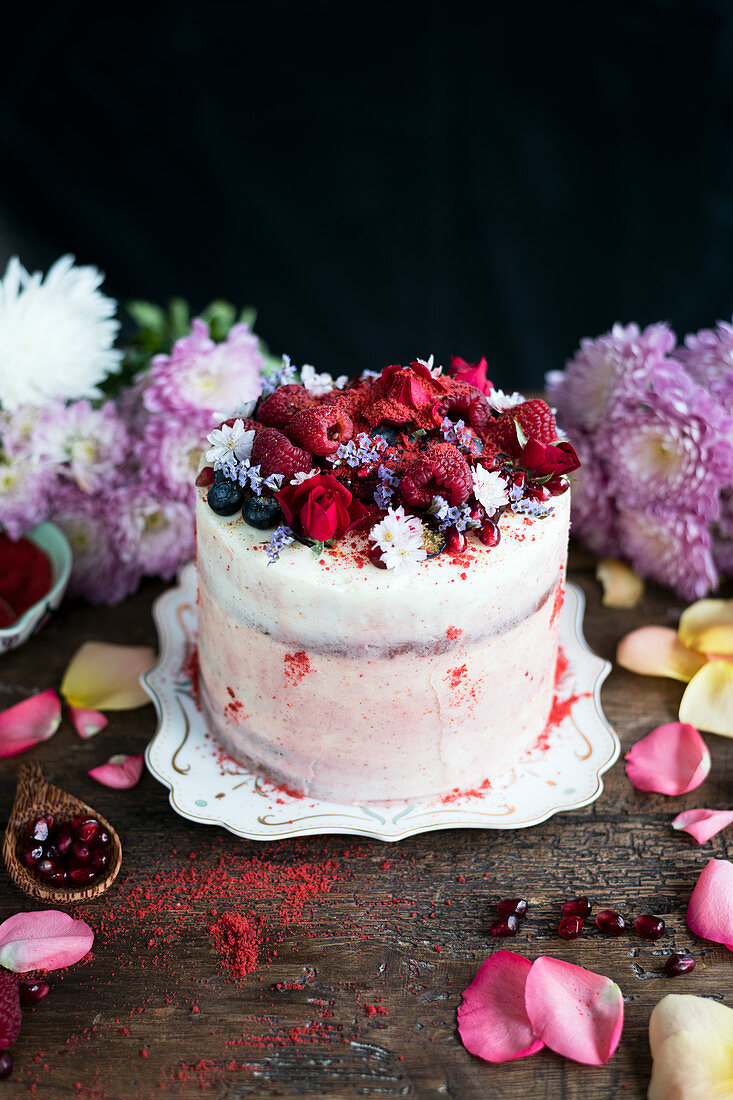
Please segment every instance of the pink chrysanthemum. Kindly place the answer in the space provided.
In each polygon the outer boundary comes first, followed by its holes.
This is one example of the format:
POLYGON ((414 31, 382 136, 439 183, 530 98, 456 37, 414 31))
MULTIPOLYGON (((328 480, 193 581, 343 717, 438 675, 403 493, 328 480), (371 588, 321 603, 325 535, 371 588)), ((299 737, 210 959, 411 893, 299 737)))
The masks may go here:
POLYGON ((48 519, 58 480, 54 472, 46 466, 34 464, 24 455, 12 455, 3 449, 0 439, 0 530, 4 530, 12 539, 17 539, 36 525, 48 519))
POLYGON ((704 329, 695 334, 688 334, 684 340, 684 346, 677 349, 676 355, 682 361, 691 377, 725 405, 726 411, 733 412, 733 324, 719 320, 715 329, 704 329))
POLYGON ((620 552, 616 530, 616 510, 609 492, 608 479, 602 460, 594 451, 591 438, 580 432, 575 432, 571 440, 580 461, 580 468, 572 475, 572 531, 590 550, 600 556, 617 556, 620 552))
POLYGON ((113 508, 107 496, 102 494, 90 495, 71 482, 64 482, 54 496, 53 520, 65 533, 72 549, 73 565, 68 594, 81 596, 95 604, 114 604, 135 591, 139 583, 141 571, 121 556, 113 520, 113 508))
POLYGON ((155 357, 144 395, 145 406, 149 411, 185 415, 192 410, 207 410, 213 413, 216 409, 234 407, 238 402, 253 400, 260 395, 261 387, 260 375, 265 363, 257 338, 246 324, 234 325, 225 342, 217 344, 210 338, 208 326, 201 319, 194 319, 190 335, 177 341, 170 356, 162 355, 155 357))
POLYGON ((690 602, 702 597, 717 586, 718 577, 711 553, 711 534, 704 519, 690 512, 682 512, 655 503, 641 510, 633 508, 619 508, 617 523, 621 550, 637 573, 672 588, 680 598, 690 602))
POLYGON ((179 567, 193 558, 195 550, 194 513, 187 503, 162 497, 136 484, 117 489, 109 496, 116 539, 120 555, 133 571, 148 576, 160 576, 166 580, 172 579, 179 567))
POLYGON ((136 449, 136 456, 148 486, 155 492, 187 502, 192 506, 195 499, 194 482, 207 435, 211 428, 211 416, 206 411, 179 418, 157 415, 150 415, 136 449))
POLYGON ((96 410, 85 399, 67 404, 51 403, 38 410, 32 443, 35 460, 49 466, 62 476, 73 481, 85 492, 92 493, 119 485, 124 477, 129 448, 129 439, 126 427, 113 402, 109 401, 96 410))
POLYGON ((568 362, 564 372, 550 372, 547 377, 548 401, 558 409, 558 420, 568 432, 574 428, 593 430, 604 423, 613 413, 619 402, 639 395, 648 388, 651 372, 656 371, 657 382, 662 383, 667 369, 667 356, 675 344, 675 335, 666 324, 650 325, 642 331, 634 324, 624 326, 616 324, 609 333, 596 339, 584 339, 573 360, 568 362))

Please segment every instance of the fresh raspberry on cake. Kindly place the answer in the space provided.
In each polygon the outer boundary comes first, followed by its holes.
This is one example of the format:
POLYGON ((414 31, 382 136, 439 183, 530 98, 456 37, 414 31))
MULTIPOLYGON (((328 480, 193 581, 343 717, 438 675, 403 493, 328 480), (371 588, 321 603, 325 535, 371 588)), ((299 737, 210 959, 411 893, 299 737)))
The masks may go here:
POLYGON ((405 503, 413 507, 428 508, 436 495, 443 496, 452 507, 464 503, 470 497, 473 487, 473 481, 470 468, 461 452, 450 443, 438 443, 430 446, 424 456, 417 459, 407 467, 400 480, 400 492, 405 503))
POLYGON ((513 408, 511 412, 512 417, 519 423, 528 438, 535 438, 544 443, 554 442, 557 438, 557 428, 555 418, 550 408, 543 399, 531 399, 513 408))
POLYGON ((251 466, 261 466, 261 475, 265 477, 275 474, 281 474, 290 479, 297 473, 310 471, 312 467, 312 454, 296 446, 280 430, 270 427, 265 427, 256 432, 252 447, 251 466))
POLYGON ((315 405, 317 400, 300 384, 289 384, 280 387, 262 401, 257 412, 258 419, 264 425, 284 430, 296 414, 315 405))
POLYGON ((325 456, 335 453, 341 443, 346 443, 353 438, 354 430, 353 420, 345 410, 338 405, 321 405, 297 414, 289 424, 288 431, 292 439, 316 455, 325 456))
POLYGON ((484 432, 491 419, 491 409, 484 394, 474 386, 461 381, 452 380, 450 384, 450 392, 435 403, 433 407, 433 420, 439 427, 445 417, 455 421, 461 419, 478 432, 484 432))

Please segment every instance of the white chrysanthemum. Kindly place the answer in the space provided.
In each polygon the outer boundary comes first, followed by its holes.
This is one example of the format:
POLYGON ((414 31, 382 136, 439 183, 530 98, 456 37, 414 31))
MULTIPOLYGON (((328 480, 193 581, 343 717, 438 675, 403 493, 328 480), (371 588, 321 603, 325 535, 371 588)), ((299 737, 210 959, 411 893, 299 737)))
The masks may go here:
POLYGON ((322 395, 329 392, 334 388, 343 388, 347 380, 347 376, 341 376, 334 381, 332 375, 327 372, 318 373, 312 365, 308 364, 304 364, 300 372, 301 383, 307 391, 316 396, 322 395))
POLYGON ((239 419, 231 426, 225 424, 220 428, 214 429, 207 437, 207 441, 212 445, 206 453, 206 460, 218 466, 235 466, 237 462, 244 462, 250 460, 255 433, 254 430, 245 430, 243 421, 239 419))
POLYGON ((486 512, 490 516, 500 508, 509 503, 508 484, 505 478, 500 471, 488 471, 478 463, 472 472, 474 495, 486 512))
POLYGON ((372 528, 369 539, 381 550, 382 561, 386 568, 405 572, 415 568, 418 562, 425 560, 427 553, 422 544, 423 534, 423 523, 419 518, 405 514, 404 507, 389 510, 383 520, 372 528))
POLYGON ((89 266, 75 267, 73 256, 63 256, 51 268, 44 279, 40 272, 28 273, 16 257, 11 258, 0 286, 0 404, 7 410, 14 410, 23 404, 39 406, 53 399, 93 398, 99 396, 99 385, 108 374, 119 369, 122 353, 112 347, 120 324, 115 318, 116 302, 98 291, 104 278, 97 268, 89 266))
POLYGON ((441 377, 443 370, 442 365, 434 366, 434 355, 431 354, 427 360, 417 358, 416 362, 426 367, 433 377, 441 377))
POLYGON ((510 395, 499 389, 493 389, 486 396, 488 404, 496 411, 501 413, 522 403, 526 400, 524 396, 516 391, 510 395))

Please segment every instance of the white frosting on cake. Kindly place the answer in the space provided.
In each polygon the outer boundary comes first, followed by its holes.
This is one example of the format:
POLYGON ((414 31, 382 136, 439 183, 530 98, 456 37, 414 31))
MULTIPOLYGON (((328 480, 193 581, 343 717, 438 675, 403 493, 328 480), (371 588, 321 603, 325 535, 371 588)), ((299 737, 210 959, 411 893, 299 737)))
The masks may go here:
POLYGON ((366 535, 352 533, 318 559, 308 548, 295 542, 270 566, 264 548, 270 534, 248 526, 240 516, 220 518, 206 505, 206 490, 197 491, 197 557, 199 577, 199 651, 203 702, 218 737, 234 756, 256 766, 277 781, 322 798, 344 802, 404 798, 478 787, 510 766, 543 733, 552 702, 557 651, 558 618, 566 562, 570 493, 553 499, 554 514, 545 520, 504 514, 499 545, 490 551, 469 534, 467 552, 456 558, 445 552, 406 575, 375 568, 365 557, 366 535))

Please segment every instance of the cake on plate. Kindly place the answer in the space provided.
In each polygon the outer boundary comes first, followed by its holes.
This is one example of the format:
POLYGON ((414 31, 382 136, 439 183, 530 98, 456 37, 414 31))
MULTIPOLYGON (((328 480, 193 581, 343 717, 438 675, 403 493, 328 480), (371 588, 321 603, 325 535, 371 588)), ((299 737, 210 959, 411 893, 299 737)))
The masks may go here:
POLYGON ((213 431, 197 485, 197 553, 201 700, 214 734, 233 757, 278 783, 329 801, 358 803, 478 789, 509 768, 544 732, 553 696, 569 526, 568 474, 579 464, 570 444, 558 438, 554 417, 545 402, 496 391, 486 377, 486 365, 453 360, 447 374, 421 360, 335 383, 305 367, 299 379, 289 366, 270 392, 213 431))

